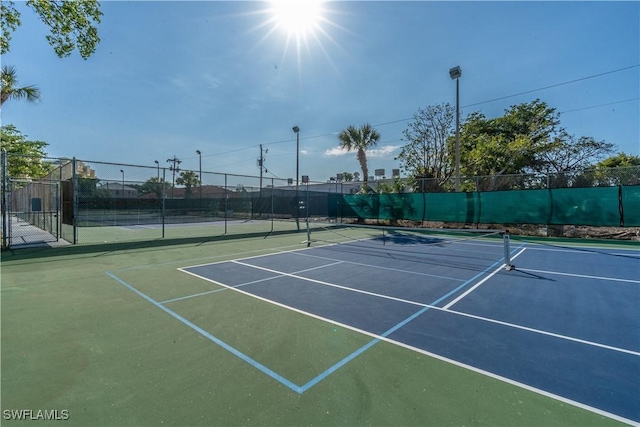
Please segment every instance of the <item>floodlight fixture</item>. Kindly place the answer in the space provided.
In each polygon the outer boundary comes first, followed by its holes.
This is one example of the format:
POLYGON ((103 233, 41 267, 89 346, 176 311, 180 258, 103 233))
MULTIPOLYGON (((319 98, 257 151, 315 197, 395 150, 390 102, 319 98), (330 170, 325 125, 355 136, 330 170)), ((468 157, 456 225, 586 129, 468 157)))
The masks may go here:
POLYGON ((457 79, 461 77, 461 68, 458 66, 457 66, 450 69, 449 72, 451 79, 457 79))
POLYGON ((450 69, 449 72, 451 79, 456 80, 456 124, 455 147, 455 191, 458 192, 460 191, 460 144, 459 140, 460 128, 459 95, 459 79, 462 73, 460 68, 461 67, 457 66, 450 69))

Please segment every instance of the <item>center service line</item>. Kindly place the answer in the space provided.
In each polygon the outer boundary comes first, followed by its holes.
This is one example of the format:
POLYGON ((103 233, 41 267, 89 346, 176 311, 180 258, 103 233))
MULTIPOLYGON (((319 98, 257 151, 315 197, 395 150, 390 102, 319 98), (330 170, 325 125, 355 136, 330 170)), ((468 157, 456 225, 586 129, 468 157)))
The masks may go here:
MULTIPOLYGON (((443 307, 446 311, 448 309, 466 296, 496 274, 504 267, 504 264, 500 266, 490 274, 459 296, 448 304, 443 307)), ((514 259, 524 252, 528 248, 523 248, 517 253, 510 259, 514 259)))

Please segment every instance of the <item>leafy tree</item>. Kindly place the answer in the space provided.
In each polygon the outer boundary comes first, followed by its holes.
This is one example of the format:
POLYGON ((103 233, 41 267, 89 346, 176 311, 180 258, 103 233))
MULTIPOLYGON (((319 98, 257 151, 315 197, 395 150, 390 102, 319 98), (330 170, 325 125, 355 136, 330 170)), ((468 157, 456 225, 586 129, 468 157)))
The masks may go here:
POLYGON ((357 150, 357 158, 360 164, 363 174, 363 183, 362 192, 368 192, 368 171, 366 155, 366 150, 376 145, 380 138, 380 134, 369 124, 367 123, 359 127, 350 126, 339 134, 338 137, 341 147, 348 151, 357 150))
POLYGON ((623 152, 611 156, 599 162, 596 166, 595 174, 597 180, 600 185, 640 185, 640 156, 634 155, 630 155, 623 152))
POLYGON ((559 114, 545 103, 538 100, 534 101, 510 107, 503 116, 491 119, 487 119, 482 113, 476 112, 470 114, 461 127, 460 139, 461 165, 467 175, 492 175, 515 174, 523 173, 530 169, 538 169, 540 162, 540 154, 553 148, 554 138, 558 132, 559 120, 559 114))
POLYGON ((192 188, 197 186, 199 182, 199 175, 192 171, 184 171, 179 174, 181 175, 176 179, 176 184, 185 186, 185 198, 190 198, 192 192, 192 188))
POLYGON ((48 144, 41 141, 33 141, 27 140, 27 136, 18 131, 13 125, 1 126, 0 140, 2 149, 6 150, 8 157, 8 174, 13 177, 32 178, 38 178, 43 177, 50 171, 54 169, 54 165, 50 163, 42 161, 42 158, 46 157, 45 148, 48 144))
POLYGON ((593 167, 595 161, 600 160, 613 151, 615 145, 602 141, 597 141, 591 137, 584 137, 577 138, 562 131, 556 138, 549 150, 540 154, 537 171, 551 173, 548 178, 548 185, 554 188, 577 187, 589 187, 594 185, 596 178, 592 170, 587 170, 593 167))
POLYGON ((97 190, 98 192, 97 186, 100 181, 98 178, 92 177, 85 177, 77 176, 78 188, 78 194, 82 195, 82 197, 95 197, 97 190))
POLYGON ((18 81, 15 67, 11 66, 3 65, 0 73, 1 85, 0 106, 2 106, 7 100, 12 99, 16 100, 25 99, 29 102, 35 102, 39 100, 41 95, 39 89, 33 85, 22 87, 18 87, 18 81))
POLYGON ((454 129, 455 110, 447 103, 421 108, 414 114, 413 119, 402 133, 408 142, 395 159, 400 161, 401 168, 406 172, 411 180, 417 184, 416 190, 424 192, 440 189, 453 173, 453 163, 449 140, 454 129))
POLYGON ((585 169, 593 166, 596 161, 601 160, 607 155, 611 154, 615 148, 614 144, 608 143, 604 141, 597 141, 593 138, 584 136, 577 138, 573 135, 568 135, 563 131, 555 140, 549 150, 541 153, 538 165, 548 171, 557 172, 562 172, 580 169, 585 169))
POLYGON ((610 168, 619 167, 640 166, 640 156, 635 155, 631 155, 621 152, 617 154, 604 159, 597 164, 597 168, 610 168))
POLYGON ((17 29, 21 24, 20 15, 13 5, 13 2, 3 1, 0 4, 0 25, 1 29, 0 42, 0 54, 8 53, 11 39, 11 33, 17 29))
MULTIPOLYGON (((100 10, 100 3, 96 0, 83 0, 79 1, 65 0, 28 0, 25 4, 36 12, 44 24, 49 27, 51 33, 45 37, 60 58, 70 56, 74 49, 77 49, 82 58, 86 59, 95 52, 96 47, 100 40, 95 24, 101 23, 102 12, 100 10)), ((13 1, 4 0, 0 6, 2 32, 0 36, 0 54, 6 54, 10 49, 11 34, 21 25, 20 13, 15 7, 13 1)))
POLYGON ((509 107, 502 116, 488 120, 482 113, 476 112, 470 114, 461 127, 460 140, 460 161, 462 173, 468 176, 489 176, 493 177, 483 181, 480 189, 487 190, 506 188, 512 188, 513 181, 498 178, 502 175, 519 174, 542 169, 544 162, 540 155, 552 150, 559 133, 564 132, 559 127, 559 113, 540 100, 509 107))
POLYGON ((162 199, 163 183, 165 188, 171 188, 171 183, 166 182, 161 178, 156 177, 152 177, 143 183, 138 190, 141 195, 147 194, 154 193, 158 199, 162 199))
POLYGON ((392 181, 378 182, 376 186, 376 191, 381 194, 402 193, 404 192, 404 184, 405 182, 398 177, 394 177, 392 181))
POLYGON ((342 173, 343 177, 343 181, 345 182, 349 182, 353 181, 354 177, 355 176, 351 173, 346 171, 342 173))

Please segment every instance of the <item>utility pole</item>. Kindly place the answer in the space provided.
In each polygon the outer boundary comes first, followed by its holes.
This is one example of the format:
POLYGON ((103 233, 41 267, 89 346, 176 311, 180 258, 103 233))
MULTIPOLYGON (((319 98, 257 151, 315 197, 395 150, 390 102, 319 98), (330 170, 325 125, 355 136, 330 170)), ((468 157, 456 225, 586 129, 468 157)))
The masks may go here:
POLYGON ((171 191, 172 199, 174 195, 175 177, 176 172, 180 171, 179 165, 181 162, 180 158, 179 160, 174 154, 174 157, 166 160, 169 163, 173 163, 169 168, 172 172, 172 187, 171 191))
MULTIPOLYGON (((262 196, 262 190, 263 184, 262 186, 263 175, 263 170, 265 171, 264 172, 268 172, 264 166, 264 162, 265 160, 263 156, 263 151, 262 144, 260 144, 260 156, 257 161, 257 166, 259 167, 260 171, 260 185, 259 183, 260 191, 260 196, 262 196)), ((265 154, 269 152, 267 148, 264 152, 265 154)))

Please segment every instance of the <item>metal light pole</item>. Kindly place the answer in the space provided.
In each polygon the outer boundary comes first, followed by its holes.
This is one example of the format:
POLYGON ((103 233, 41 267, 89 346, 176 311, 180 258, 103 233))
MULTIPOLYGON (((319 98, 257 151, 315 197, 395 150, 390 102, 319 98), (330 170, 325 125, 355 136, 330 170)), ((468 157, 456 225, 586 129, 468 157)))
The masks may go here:
POLYGON ((159 166, 159 162, 158 160, 154 160, 154 162, 157 166, 157 180, 159 184, 160 181, 159 166))
POLYGON ((300 130, 298 126, 294 126, 293 129, 294 133, 296 133, 296 190, 298 189, 299 181, 299 132, 300 130))
POLYGON ((198 153, 199 159, 199 196, 201 200, 202 198, 202 175, 201 156, 201 152, 200 150, 196 150, 197 155, 198 153))
POLYGON ((299 212, 300 208, 298 199, 299 179, 299 132, 300 130, 298 126, 294 126, 292 129, 296 135, 296 183, 295 202, 295 206, 296 212, 295 217, 298 230, 299 230, 299 212))
POLYGON ((460 123, 459 100, 459 79, 461 76, 461 68, 458 66, 450 69, 449 72, 451 79, 456 79, 456 125, 455 148, 455 191, 458 192, 460 191, 460 152, 459 133, 460 123))
POLYGON ((119 171, 122 173, 122 192, 123 198, 126 197, 125 194, 125 180, 124 171, 122 170, 119 171))

